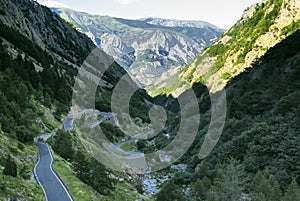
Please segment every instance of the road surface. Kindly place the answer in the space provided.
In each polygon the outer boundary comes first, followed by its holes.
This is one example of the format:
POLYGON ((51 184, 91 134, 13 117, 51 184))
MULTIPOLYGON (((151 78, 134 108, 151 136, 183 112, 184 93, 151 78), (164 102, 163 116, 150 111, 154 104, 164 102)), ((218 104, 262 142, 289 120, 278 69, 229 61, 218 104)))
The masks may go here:
POLYGON ((131 139, 130 139, 126 141, 120 142, 115 144, 111 144, 111 147, 119 152, 123 152, 129 155, 130 156, 121 156, 121 158, 131 158, 144 157, 144 154, 140 152, 130 151, 125 151, 119 147, 121 146, 121 145, 126 143, 133 142, 137 141, 137 139, 133 138, 131 139))
POLYGON ((100 112, 100 113, 103 117, 94 122, 91 123, 87 125, 89 128, 92 128, 100 124, 106 120, 111 118, 113 117, 113 113, 100 112))
POLYGON ((39 161, 36 165, 34 169, 34 174, 38 182, 42 188, 46 197, 46 201, 73 201, 72 197, 70 195, 65 187, 54 171, 53 172, 52 165, 53 159, 50 151, 47 145, 44 144, 40 142, 35 143, 37 144, 39 150, 40 156, 39 161))
POLYGON ((64 130, 69 131, 67 130, 72 130, 73 129, 73 125, 74 119, 72 118, 68 118, 64 120, 66 121, 63 122, 64 128, 64 130))

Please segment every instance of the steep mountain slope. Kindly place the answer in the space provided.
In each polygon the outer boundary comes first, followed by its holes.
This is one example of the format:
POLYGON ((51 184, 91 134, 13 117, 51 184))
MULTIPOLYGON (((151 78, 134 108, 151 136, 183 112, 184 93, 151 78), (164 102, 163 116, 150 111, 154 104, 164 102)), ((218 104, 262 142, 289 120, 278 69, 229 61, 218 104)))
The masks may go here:
POLYGON ((297 0, 280 0, 276 1, 268 0, 262 3, 254 5, 247 9, 240 21, 235 24, 232 28, 222 35, 222 37, 213 45, 209 47, 202 53, 196 57, 194 61, 174 76, 147 89, 153 95, 163 93, 172 94, 176 96, 196 82, 201 82, 210 87, 212 91, 216 91, 226 85, 227 81, 234 77, 242 72, 254 62, 267 52, 267 50, 275 45, 294 32, 299 28, 300 12, 300 2, 297 0))
MULTIPOLYGON (((300 36, 299 32, 294 33, 298 25, 298 20, 283 30, 288 37, 274 47, 266 51, 266 55, 256 61, 251 68, 245 67, 245 71, 229 81, 226 88, 228 105, 228 113, 224 131, 219 142, 210 156, 203 160, 199 159, 198 154, 208 128, 211 115, 210 100, 207 88, 198 82, 192 86, 199 100, 201 115, 200 129, 193 145, 178 163, 187 164, 186 172, 182 172, 166 168, 162 173, 171 173, 174 177, 163 185, 156 199, 165 201, 172 200, 254 200, 265 201, 269 200, 284 201, 296 200, 300 197, 299 180, 299 97, 300 36)), ((94 47, 89 39, 75 30, 47 8, 39 6, 34 0, 2 0, 0 12, 0 43, 0 171, 0 199, 9 200, 42 200, 44 196, 37 184, 30 180, 31 170, 37 159, 37 151, 31 139, 39 132, 53 131, 60 126, 60 122, 69 110, 74 79, 77 74, 77 68, 94 47), (44 22, 48 22, 53 26, 45 26, 44 22)), ((59 130, 56 136, 49 141, 54 151, 62 157, 55 157, 58 169, 66 184, 79 194, 77 199, 106 200, 136 200, 145 198, 138 197, 137 188, 141 189, 140 180, 135 181, 125 173, 116 173, 108 170, 89 155, 82 145, 78 131, 67 132, 59 130), (82 198, 82 193, 87 195, 82 198)), ((170 143, 180 126, 179 103, 170 96, 155 99, 167 107, 167 113, 176 117, 167 120, 167 127, 150 141, 142 140, 137 143, 138 149, 148 153, 158 150, 170 143)), ((100 61, 110 61, 111 64, 100 81, 95 100, 96 108, 101 111, 110 111, 110 104, 114 87, 127 72, 103 52, 98 50, 100 61)), ((138 90, 131 98, 130 113, 139 123, 150 122, 148 112, 153 100, 142 90, 138 90)), ((101 125, 107 137, 115 141, 125 138, 124 133, 110 124, 101 125)), ((91 72, 99 73, 98 69, 88 65, 91 72)), ((83 99, 88 100, 86 93, 82 93, 83 99)), ((299 1, 288 1, 293 6, 299 1)), ((298 12, 293 14, 293 18, 297 19, 298 12)), ((188 76, 191 83, 195 77, 188 76)), ((206 62, 209 70, 211 62, 206 62)), ((240 31, 247 31, 243 26, 240 31)), ((281 18, 289 21, 291 18, 281 18)), ((130 79, 128 84, 134 84, 130 79)))
MULTIPOLYGON (((81 64, 96 46, 92 42, 86 35, 80 33, 49 9, 39 5, 36 1, 28 0, 1 0, 0 5, 0 116, 0 200, 44 200, 43 192, 31 176, 32 170, 38 158, 38 152, 33 143, 33 139, 37 134, 55 131, 62 126, 62 121, 70 110, 74 81, 81 64)), ((106 200, 115 200, 115 196, 119 197, 120 192, 127 199, 132 199, 131 194, 135 199, 137 194, 130 180, 120 182, 108 176, 115 174, 106 170, 104 166, 90 156, 81 144, 78 133, 72 132, 64 132, 59 130, 52 144, 55 151, 64 158, 59 161, 60 166, 68 167, 68 170, 59 169, 60 176, 64 178, 71 175, 71 186, 83 186, 81 193, 87 193, 88 197, 102 196, 106 195, 106 200), (133 190, 127 194, 124 188, 119 190, 118 186, 125 186, 133 190), (68 154, 64 155, 59 148, 62 144, 68 154)), ((102 59, 112 61, 98 83, 96 101, 96 108, 102 111, 110 111, 110 99, 113 88, 126 71, 109 56, 99 49, 98 54, 102 59)), ((146 117, 151 99, 143 90, 138 90, 132 98, 137 104, 130 105, 134 117, 139 117, 145 121, 149 121, 146 117)), ((111 130, 117 129, 113 125, 107 128, 111 130)), ((122 175, 116 178, 121 180, 122 175)), ((130 78, 129 82, 134 83, 130 78)))
POLYGON ((72 27, 67 24, 58 16, 50 12, 50 10, 43 8, 36 2, 22 1, 23 0, 17 1, 17 5, 9 1, 4 0, 0 2, 1 8, 3 12, 0 16, 1 21, 20 32, 44 50, 52 53, 56 58, 62 57, 73 63, 80 65, 86 57, 88 52, 92 50, 94 46, 84 35, 74 32, 72 27), (31 7, 33 2, 35 9, 28 9, 29 5, 31 7))
POLYGON ((102 16, 92 15, 67 9, 52 9, 63 18, 72 23, 83 32, 87 34, 94 42, 97 46, 102 48, 105 52, 114 57, 119 64, 129 71, 133 79, 143 84, 148 85, 158 79, 162 73, 172 68, 180 66, 184 66, 191 62, 193 59, 201 50, 209 45, 219 37, 223 31, 215 26, 205 22, 181 21, 159 19, 151 18, 143 20, 131 20, 102 16))
MULTIPOLYGON (((201 109, 201 126, 193 145, 185 155, 178 163, 187 165, 186 171, 176 173, 174 177, 164 185, 156 197, 158 201, 170 201, 174 199, 169 193, 176 194, 177 200, 216 200, 220 201, 235 200, 250 200, 265 201, 274 200, 278 201, 299 200, 300 190, 300 168, 299 156, 300 128, 299 124, 300 116, 300 107, 299 103, 300 97, 300 31, 297 31, 267 51, 265 55, 239 75, 229 81, 226 86, 227 100, 227 115, 224 130, 212 153, 204 159, 199 159, 199 151, 209 127, 211 114, 210 99, 207 88, 199 83, 192 86, 199 99, 199 105, 201 109)), ((160 149, 162 145, 171 143, 165 136, 161 135, 152 140, 155 146, 139 146, 146 151, 160 149)), ((168 132, 172 136, 177 132, 171 129, 168 132)), ((171 168, 164 171, 166 173, 172 172, 171 168)), ((172 103, 169 107, 174 108, 176 104, 172 103)))

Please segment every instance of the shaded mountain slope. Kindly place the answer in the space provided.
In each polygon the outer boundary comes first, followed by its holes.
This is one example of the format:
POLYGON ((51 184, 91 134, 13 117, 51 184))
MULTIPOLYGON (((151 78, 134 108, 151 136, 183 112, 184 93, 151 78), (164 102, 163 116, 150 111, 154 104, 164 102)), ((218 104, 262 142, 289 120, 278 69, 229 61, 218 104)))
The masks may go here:
MULTIPOLYGON (((193 89, 199 98, 200 106, 202 115, 199 133, 193 145, 183 158, 178 163, 188 165, 187 172, 180 172, 164 186, 157 196, 157 200, 168 200, 168 192, 172 189, 177 192, 177 197, 190 200, 196 199, 207 200, 245 200, 245 197, 255 200, 296 200, 300 192, 299 163, 299 151, 300 129, 299 124, 300 74, 300 31, 297 31, 272 48, 261 58, 245 71, 228 82, 226 87, 227 99, 227 116, 223 133, 212 153, 206 159, 199 159, 198 155, 208 129, 211 114, 210 101, 207 89, 201 84, 194 84, 193 89)), ((168 144, 168 140, 161 135, 154 139, 158 149, 162 145, 168 144)), ((175 131, 167 130, 173 135, 175 131)), ((170 108, 175 106, 171 103, 170 108)))

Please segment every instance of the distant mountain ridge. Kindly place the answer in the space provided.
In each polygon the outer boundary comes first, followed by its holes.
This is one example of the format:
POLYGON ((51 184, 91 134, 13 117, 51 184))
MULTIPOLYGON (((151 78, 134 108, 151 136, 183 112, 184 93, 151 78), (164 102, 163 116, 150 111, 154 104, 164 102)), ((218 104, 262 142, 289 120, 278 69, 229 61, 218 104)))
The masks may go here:
POLYGON ((205 22, 199 21, 185 21, 150 18, 139 20, 131 20, 106 16, 93 15, 64 8, 52 8, 52 10, 58 14, 64 19, 70 22, 83 32, 88 35, 97 46, 101 48, 110 55, 122 66, 130 73, 134 80, 142 85, 148 85, 155 82, 165 72, 176 67, 184 66, 191 62, 204 48, 211 44, 222 34, 223 30, 215 26, 205 22))
POLYGON ((157 18, 149 17, 151 18, 142 19, 142 21, 146 22, 149 24, 161 26, 170 27, 190 27, 201 28, 210 27, 217 30, 219 30, 217 29, 223 30, 218 27, 210 23, 204 21, 188 20, 183 20, 167 19, 157 18))

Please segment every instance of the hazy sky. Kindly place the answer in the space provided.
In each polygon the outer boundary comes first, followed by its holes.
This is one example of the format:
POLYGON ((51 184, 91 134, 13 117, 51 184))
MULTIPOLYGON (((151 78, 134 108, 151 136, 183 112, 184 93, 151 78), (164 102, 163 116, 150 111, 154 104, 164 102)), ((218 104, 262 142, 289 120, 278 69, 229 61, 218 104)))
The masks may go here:
MULTIPOLYGON (((206 21, 216 25, 222 28, 230 28, 241 16, 243 11, 248 7, 254 3, 260 2, 262 0, 62 0, 52 1, 47 0, 47 5, 68 7, 77 10, 93 14, 106 15, 131 19, 137 19, 151 17, 155 17, 171 19, 200 20, 206 21)), ((37 0, 40 2, 46 2, 42 0, 37 0)))

